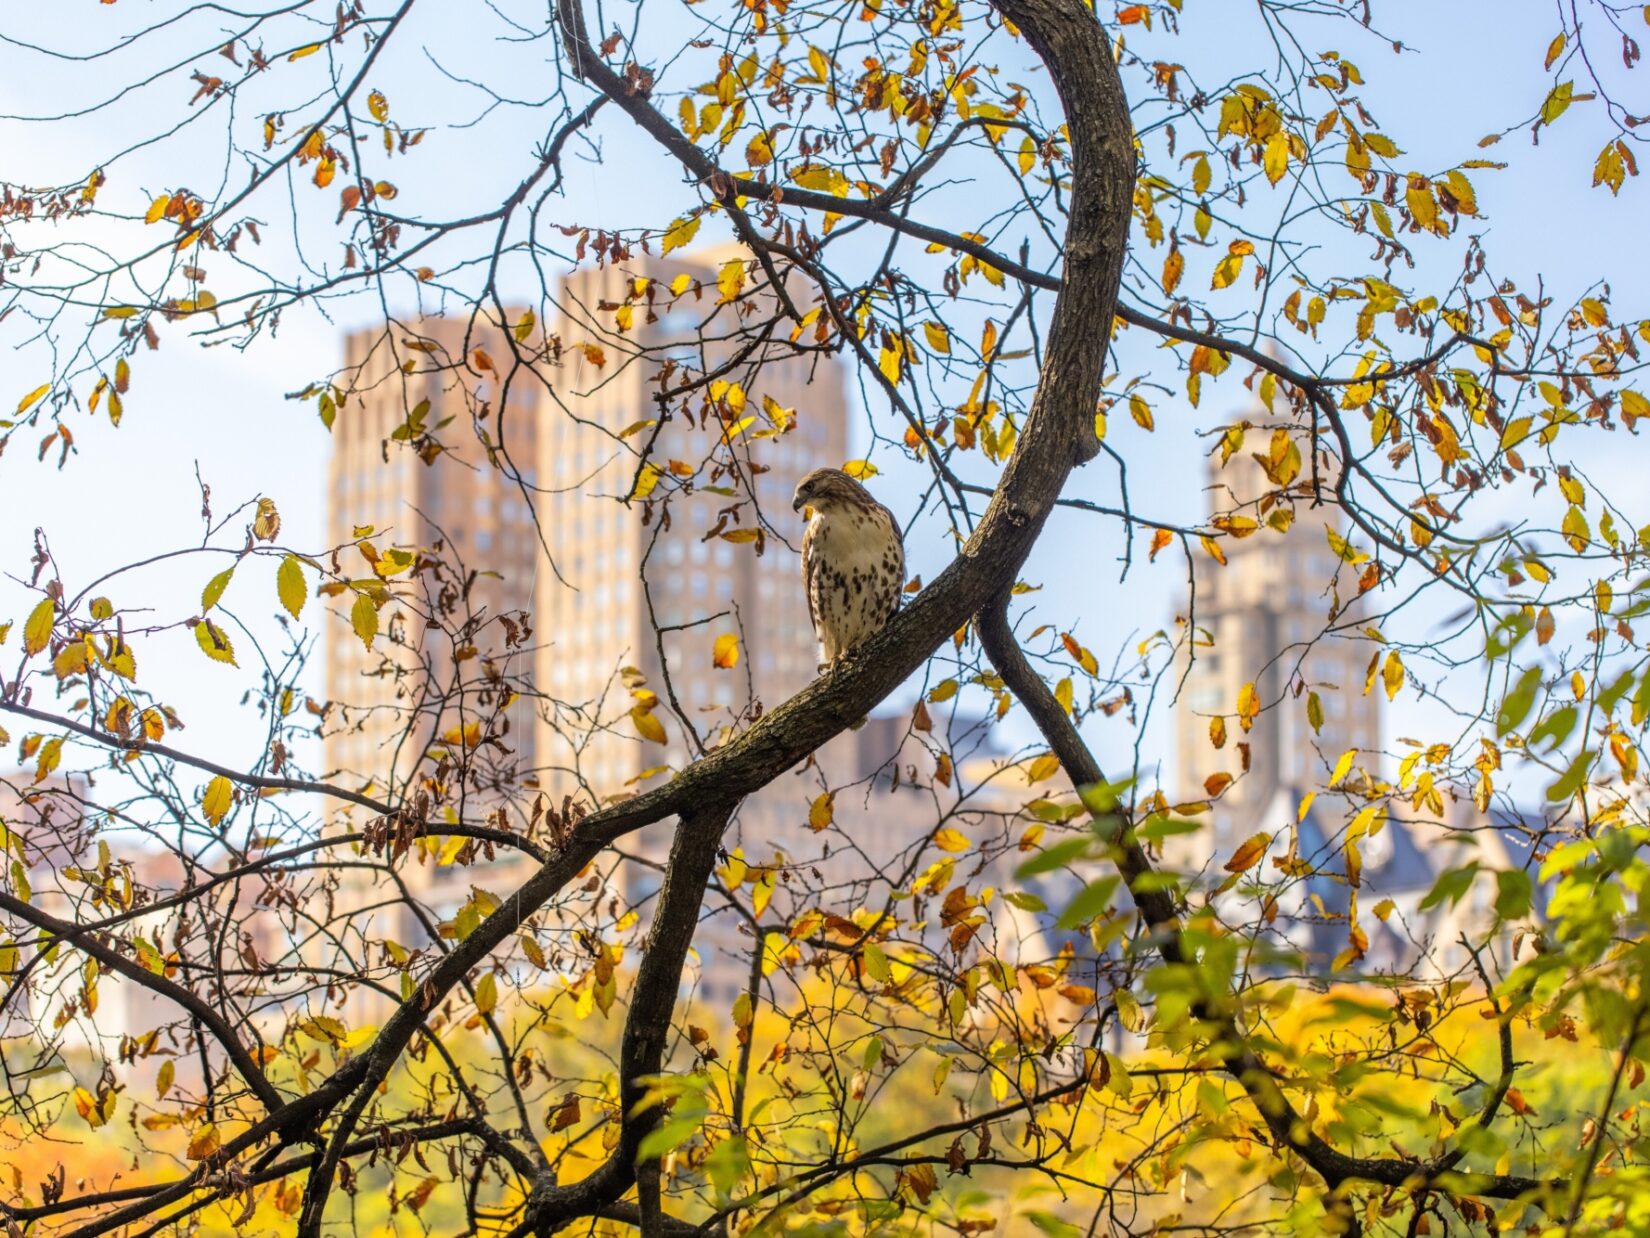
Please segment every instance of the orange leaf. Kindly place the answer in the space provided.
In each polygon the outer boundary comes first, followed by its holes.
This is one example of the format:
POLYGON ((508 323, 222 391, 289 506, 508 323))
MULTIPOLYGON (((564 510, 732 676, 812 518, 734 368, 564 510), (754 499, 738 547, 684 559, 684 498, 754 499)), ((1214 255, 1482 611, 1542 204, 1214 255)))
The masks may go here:
POLYGON ((1237 848, 1230 860, 1224 866, 1225 870, 1232 873, 1241 873, 1255 866, 1264 855, 1270 844, 1271 838, 1269 834, 1262 832, 1253 835, 1237 848))

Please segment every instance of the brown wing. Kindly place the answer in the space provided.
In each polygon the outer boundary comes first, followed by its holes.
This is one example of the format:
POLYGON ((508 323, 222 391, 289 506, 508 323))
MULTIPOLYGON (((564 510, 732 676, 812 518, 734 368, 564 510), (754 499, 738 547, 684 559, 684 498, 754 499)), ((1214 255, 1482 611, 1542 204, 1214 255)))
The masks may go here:
POLYGON ((805 527, 801 550, 801 561, 803 581, 812 626, 817 636, 820 629, 819 602, 820 596, 818 576, 821 565, 819 551, 815 541, 816 521, 810 520, 805 527))
POLYGON ((897 520, 889 509, 879 504, 880 515, 885 522, 889 541, 889 555, 892 596, 886 614, 889 619, 898 611, 902 600, 906 576, 902 534, 897 520))

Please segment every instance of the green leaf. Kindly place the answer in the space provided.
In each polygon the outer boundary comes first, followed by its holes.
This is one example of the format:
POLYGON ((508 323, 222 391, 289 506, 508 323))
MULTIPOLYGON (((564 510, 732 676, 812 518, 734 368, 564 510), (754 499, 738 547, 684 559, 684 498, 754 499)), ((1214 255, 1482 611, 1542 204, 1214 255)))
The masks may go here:
POLYGON ((1061 929, 1073 929, 1092 920, 1105 911, 1110 903, 1119 883, 1118 875, 1113 874, 1098 879, 1088 884, 1072 901, 1060 915, 1055 926, 1061 929))
POLYGON ((1577 717, 1577 710, 1572 706, 1566 706, 1552 712, 1536 726, 1525 739, 1526 747, 1533 747, 1539 742, 1546 739, 1552 739, 1551 747, 1555 748, 1563 744, 1574 727, 1577 717))
POLYGON ((705 1161, 704 1168, 721 1197, 728 1197, 743 1178, 751 1172, 751 1165, 747 1145, 744 1137, 732 1136, 717 1143, 705 1161))
POLYGON ((1047 910, 1047 906, 1043 899, 1032 893, 1020 891, 1010 891, 1003 894, 1004 900, 1017 909, 1029 912, 1041 912, 1047 910))
POLYGON ((1506 695, 1497 714, 1496 725, 1498 736, 1504 736, 1515 729, 1528 714, 1533 704, 1535 695, 1541 683, 1541 673, 1539 668, 1531 667, 1522 674, 1513 689, 1506 695))
POLYGON ((888 959, 884 951, 875 942, 865 942, 862 953, 865 974, 873 979, 883 983, 891 983, 893 978, 888 959))
POLYGON ((1598 695, 1597 700, 1598 709, 1606 717, 1612 715, 1618 704, 1632 686, 1636 676, 1634 672, 1628 671, 1622 673, 1606 690, 1598 695))
POLYGON ((1549 801, 1556 803, 1567 801, 1574 796, 1584 783, 1597 756, 1595 750, 1583 749, 1575 758, 1562 776, 1548 788, 1546 794, 1549 801))
POLYGON ((647 1133, 641 1141, 637 1155, 638 1162, 658 1159, 690 1138, 702 1128, 708 1110, 701 1108, 690 1108, 685 1111, 679 1105, 670 1118, 647 1133))
POLYGON ((1474 883, 1479 870, 1479 862, 1473 861, 1462 867, 1446 870, 1436 880, 1431 890, 1420 902, 1419 911, 1426 911, 1447 900, 1452 907, 1460 902, 1474 883))
POLYGON ((1159 842, 1166 838, 1181 834, 1193 833, 1203 828, 1197 821, 1184 818, 1176 818, 1163 814, 1154 814, 1134 832, 1137 840, 1143 842, 1159 842))
POLYGON ((1085 837, 1073 837, 1056 842, 1020 865, 1015 871, 1015 877, 1022 879, 1058 869, 1086 855, 1091 841, 1085 837))
POLYGON ((1522 870, 1509 870, 1496 873, 1498 892, 1495 905, 1496 913, 1504 920, 1515 920, 1523 917, 1529 911, 1533 897, 1533 884, 1528 874, 1522 870))
POLYGON ((1039 1210, 1029 1210, 1023 1214, 1038 1230, 1052 1238, 1080 1238, 1083 1231, 1077 1226, 1051 1213, 1039 1210))

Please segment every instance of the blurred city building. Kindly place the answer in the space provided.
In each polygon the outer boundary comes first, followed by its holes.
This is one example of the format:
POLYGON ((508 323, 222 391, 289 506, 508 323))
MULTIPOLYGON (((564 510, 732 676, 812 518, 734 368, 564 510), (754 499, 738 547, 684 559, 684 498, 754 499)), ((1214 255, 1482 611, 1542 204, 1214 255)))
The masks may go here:
MULTIPOLYGON (((495 772, 463 814, 478 817, 503 803, 598 806, 655 786, 815 678, 818 654, 799 573, 801 518, 790 506, 796 482, 812 468, 846 461, 848 402, 842 367, 829 353, 796 350, 783 336, 747 350, 734 329, 735 306, 719 305, 718 276, 746 253, 733 248, 660 258, 642 254, 566 275, 551 298, 559 311, 538 325, 561 364, 515 377, 501 407, 497 393, 511 347, 495 327, 440 317, 353 332, 344 342, 352 393, 337 414, 328 495, 332 542, 445 549, 442 556, 488 572, 467 596, 472 663, 489 659, 518 692, 509 707, 508 753, 487 753, 495 772), (424 431, 436 434, 445 449, 423 457, 384 441, 424 431), (691 373, 717 378, 673 403, 657 398, 691 373), (507 650, 499 614, 532 634, 507 650), (718 636, 736 641, 737 661, 713 657, 718 636), (487 460, 476 430, 496 449, 487 460), (477 348, 496 368, 476 367, 477 348), (640 450, 662 478, 643 470, 640 450)), ((903 759, 914 768, 906 717, 851 732, 741 804, 725 846, 751 862, 834 880, 891 855, 935 824, 934 804, 888 774, 903 759), (842 795, 838 820, 863 819, 861 854, 831 853, 809 811, 824 789, 862 784, 867 796, 842 795)), ((432 707, 429 686, 462 672, 461 643, 425 624, 416 608, 388 605, 380 616, 402 639, 368 650, 340 619, 328 633, 325 767, 353 785, 394 783, 393 799, 461 718, 432 707)), ((612 895, 640 908, 660 881, 672 825, 665 822, 625 841, 612 895)), ((713 953, 729 956, 726 977, 744 984, 754 944, 729 916, 718 916, 699 942, 705 983, 716 996, 713 953)), ((365 877, 338 897, 361 913, 360 932, 415 944, 427 934, 402 911, 378 910, 365 877)), ((435 905, 463 900, 477 870, 404 862, 408 890, 435 905)), ((497 871, 482 884, 504 890, 523 873, 497 871)), ((364 576, 371 566, 349 547, 343 553, 364 576)))
MULTIPOLYGON (((1241 884, 1269 887, 1277 901, 1273 937, 1310 970, 1328 973, 1348 948, 1353 915, 1368 944, 1357 970, 1437 976, 1462 967, 1467 957, 1459 939, 1496 944, 1498 957, 1511 957, 1516 927, 1497 928, 1493 911, 1496 869, 1526 867, 1536 832, 1516 811, 1478 812, 1470 801, 1445 798, 1361 821, 1368 800, 1355 789, 1382 775, 1384 689, 1369 664, 1380 648, 1365 637, 1358 580, 1369 565, 1336 507, 1295 501, 1294 527, 1272 495, 1310 470, 1282 423, 1255 409, 1246 416, 1241 442, 1223 439, 1209 455, 1204 473, 1211 517, 1233 534, 1220 542, 1227 563, 1200 554, 1193 559, 1191 587, 1181 603, 1188 653, 1173 670, 1185 676, 1175 714, 1175 801, 1213 801, 1198 830, 1165 840, 1164 861, 1188 878, 1196 901, 1231 876, 1222 866, 1246 840, 1264 833, 1272 841, 1241 884), (1482 870, 1462 901, 1425 904, 1440 872, 1476 859, 1482 870), (1246 732, 1237 720, 1240 696, 1251 683, 1261 708, 1246 732), (1225 741, 1216 747, 1210 725, 1222 715, 1225 741), (1347 860, 1348 829, 1355 829, 1356 861, 1347 860)), ((1235 917, 1252 923, 1262 911, 1258 899, 1235 917)), ((1221 896, 1229 906, 1244 897, 1236 890, 1221 896)))

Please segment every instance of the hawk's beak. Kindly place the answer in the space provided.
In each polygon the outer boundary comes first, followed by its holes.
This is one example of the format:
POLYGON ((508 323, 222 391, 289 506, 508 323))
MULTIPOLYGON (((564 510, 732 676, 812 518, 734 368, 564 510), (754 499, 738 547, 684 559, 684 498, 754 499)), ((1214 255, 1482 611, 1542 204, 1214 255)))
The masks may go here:
POLYGON ((806 508, 806 503, 804 499, 800 494, 793 497, 793 511, 802 511, 806 508))

